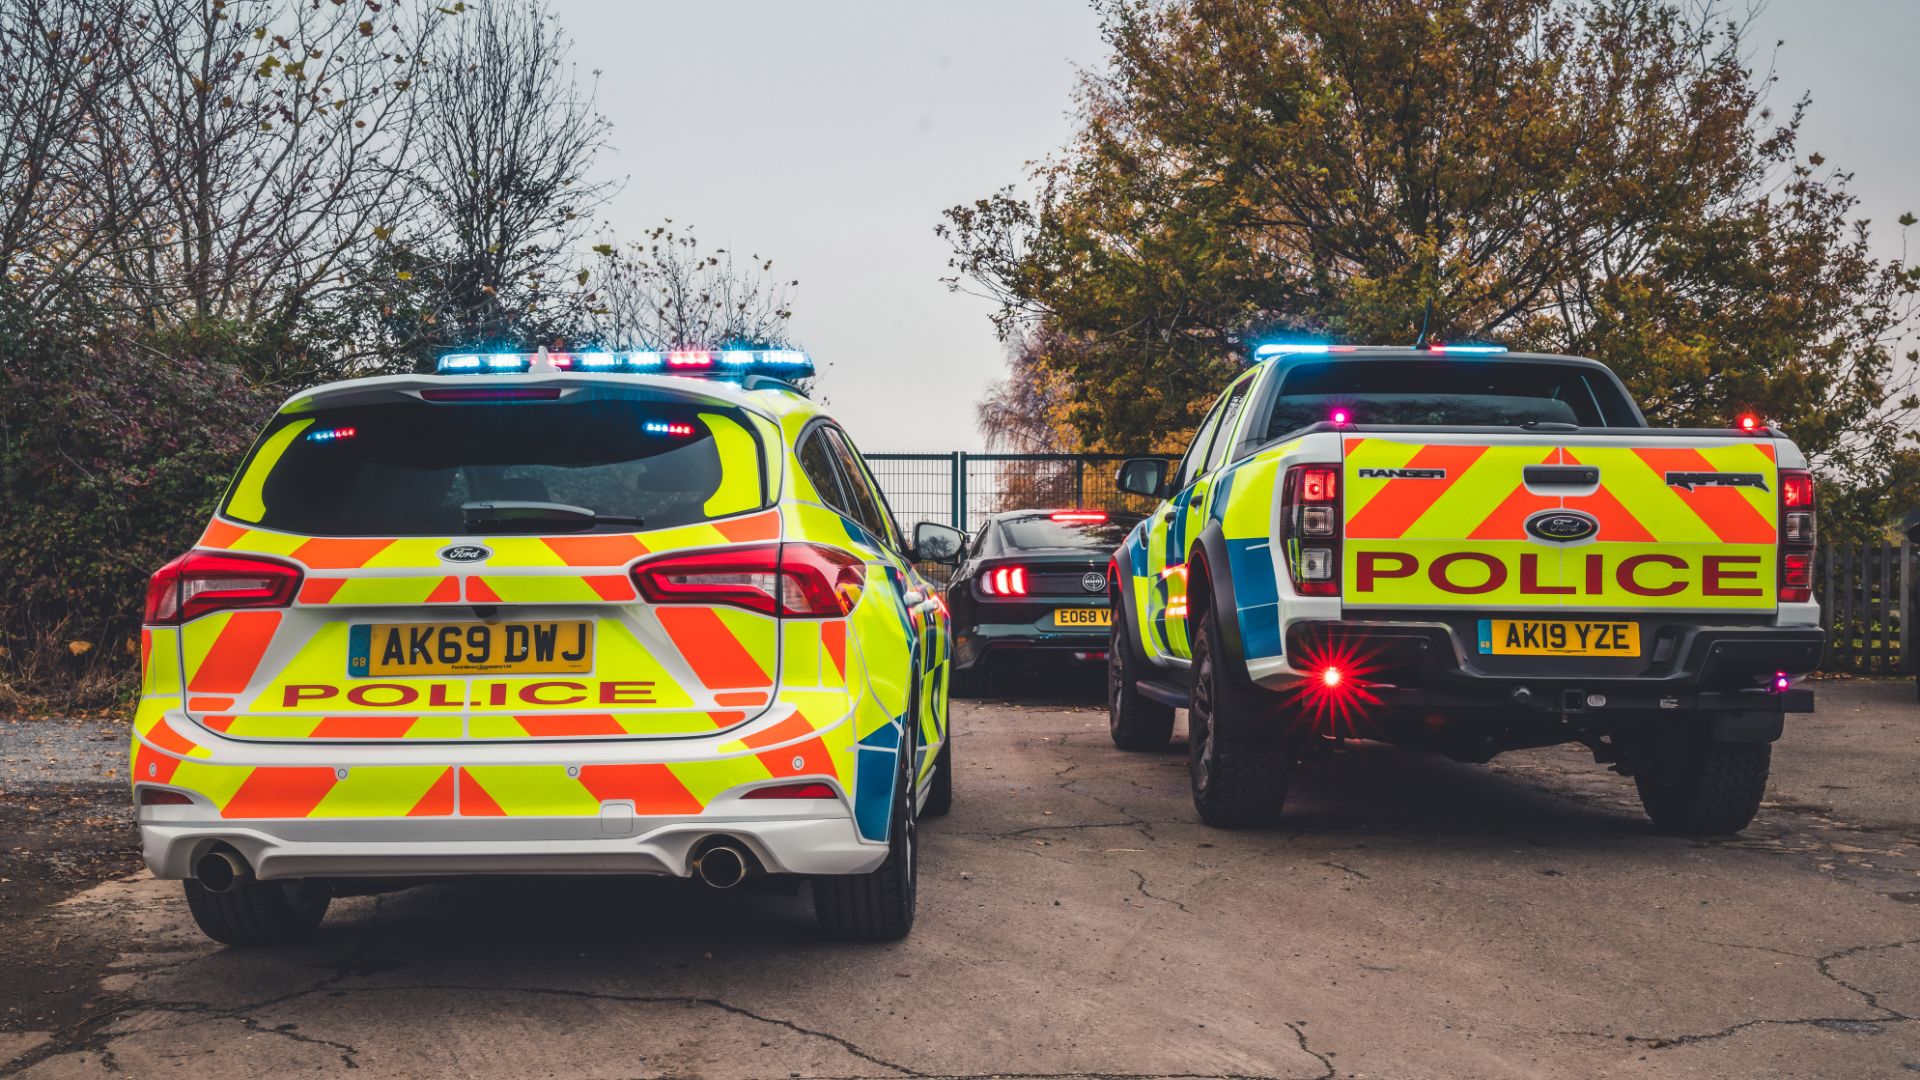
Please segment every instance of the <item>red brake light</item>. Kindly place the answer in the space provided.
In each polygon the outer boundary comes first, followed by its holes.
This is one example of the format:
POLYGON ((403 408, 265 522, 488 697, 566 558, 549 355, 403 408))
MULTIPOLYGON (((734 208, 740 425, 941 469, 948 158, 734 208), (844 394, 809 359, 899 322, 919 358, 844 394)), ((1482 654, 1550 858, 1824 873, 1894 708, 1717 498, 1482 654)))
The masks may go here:
POLYGON ((1300 501, 1307 503, 1331 503, 1337 498, 1338 488, 1338 473, 1336 469, 1316 466, 1300 466, 1300 501))
POLYGON ((561 395, 561 389, 556 387, 463 387, 421 390, 420 395, 425 400, 435 402, 498 402, 532 400, 557 400, 561 395))
POLYGON ((983 571, 979 580, 981 591, 988 596, 1028 596, 1028 589, 1025 566, 1000 566, 983 571))
POLYGON ((1105 512, 1093 511, 1063 511, 1050 514, 1050 520, 1066 523, 1103 523, 1108 520, 1108 516, 1105 512))
POLYGON ((779 617, 838 618, 847 614, 857 602, 864 584, 864 563, 849 552, 817 544, 786 543, 744 546, 662 557, 635 565, 631 575, 642 596, 652 603, 731 605, 779 617))
POLYGON ((271 559, 215 552, 191 551, 163 566, 149 581, 143 621, 151 625, 177 625, 215 611, 245 608, 278 608, 290 605, 302 579, 302 572, 294 566, 271 559))
POLYGON ((1803 469, 1781 469, 1778 473, 1779 497, 1779 568, 1778 595, 1781 602, 1806 602, 1812 600, 1814 550, 1817 536, 1816 494, 1811 473, 1803 469))
POLYGON ((800 782, 767 786, 753 789, 741 797, 745 799, 834 799, 839 797, 834 789, 827 784, 819 782, 800 782))

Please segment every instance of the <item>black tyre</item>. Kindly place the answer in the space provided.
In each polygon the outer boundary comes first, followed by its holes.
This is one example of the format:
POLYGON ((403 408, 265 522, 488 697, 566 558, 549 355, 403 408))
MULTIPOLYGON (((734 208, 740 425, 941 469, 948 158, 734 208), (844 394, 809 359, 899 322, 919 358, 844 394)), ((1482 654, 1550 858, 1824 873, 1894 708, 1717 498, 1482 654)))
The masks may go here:
POLYGON ((1764 796, 1770 772, 1771 743, 1732 743, 1713 741, 1696 725, 1660 733, 1652 738, 1635 767, 1635 782, 1645 811, 1661 831, 1682 835, 1725 835, 1739 832, 1752 821, 1764 796))
POLYGON ((896 783, 896 800, 889 833, 889 853, 880 867, 865 874, 815 877, 812 882, 817 923, 828 936, 844 940, 887 941, 903 939, 913 926, 917 899, 917 827, 911 769, 912 747, 910 737, 902 746, 901 774, 896 783))
POLYGON ((1124 608, 1116 603, 1109 643, 1107 673, 1110 736, 1115 746, 1126 751, 1161 751, 1167 748, 1171 740, 1175 717, 1174 707, 1146 697, 1139 692, 1135 683, 1140 676, 1137 662, 1133 656, 1127 631, 1124 608))
POLYGON ((936 756, 934 769, 929 781, 929 791, 927 800, 921 812, 928 817, 946 816, 951 811, 953 796, 953 775, 952 752, 953 735, 950 725, 946 738, 936 756))
POLYGON ((184 882, 186 900, 193 919, 206 936, 217 942, 240 948, 267 947, 290 944, 310 936, 321 923, 330 904, 331 894, 326 881, 262 881, 243 875, 224 892, 211 892, 192 879, 184 882))
POLYGON ((1263 713, 1276 709, 1256 686, 1238 684, 1217 662, 1218 632, 1211 613, 1199 620, 1192 651, 1192 684, 1188 716, 1189 772, 1193 802, 1203 821, 1218 828, 1271 825, 1280 817, 1297 753, 1291 741, 1274 730, 1260 730, 1263 713))

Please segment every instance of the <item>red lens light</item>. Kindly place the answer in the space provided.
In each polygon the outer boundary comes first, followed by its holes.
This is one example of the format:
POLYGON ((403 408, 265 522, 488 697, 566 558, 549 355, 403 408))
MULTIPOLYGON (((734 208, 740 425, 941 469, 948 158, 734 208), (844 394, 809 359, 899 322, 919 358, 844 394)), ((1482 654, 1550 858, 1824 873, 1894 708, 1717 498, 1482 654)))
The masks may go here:
POLYGON ((745 799, 834 799, 838 797, 834 789, 827 784, 819 782, 803 782, 797 783, 774 785, 752 789, 741 797, 745 799))
POLYGON ((858 602, 864 583, 864 563, 851 553, 818 544, 788 543, 744 546, 655 559, 636 565, 631 574, 642 596, 651 603, 729 605, 780 617, 840 618, 858 602))
POLYGON ((713 361, 711 352, 704 350, 680 350, 667 353, 667 362, 669 366, 678 367, 699 367, 710 366, 713 361))
POLYGON ((1336 666, 1323 669, 1320 677, 1323 685, 1329 689, 1338 688, 1342 683, 1343 677, 1341 671, 1336 666))
POLYGON ((1105 523, 1108 519, 1106 512, 1089 511, 1063 511, 1050 514, 1050 520, 1068 523, 1105 523))
POLYGON ((1334 469, 1316 468, 1302 469, 1300 490, 1302 501, 1310 503, 1321 503, 1332 502, 1337 496, 1338 484, 1337 473, 1334 469))
POLYGON ((289 606, 302 579, 302 572, 296 567, 270 559, 193 550, 165 565, 150 578, 143 619, 149 625, 177 625, 216 611, 246 608, 277 608, 289 606))
POLYGON ((1011 567, 1001 566, 983 572, 980 579, 981 592, 990 596, 1028 596, 1028 587, 1025 568, 1018 566, 1011 567))
POLYGON ((138 803, 143 806, 166 805, 192 805, 192 799, 183 792, 143 786, 139 792, 138 803))
POLYGON ((1813 506, 1815 495, 1812 476, 1809 472, 1794 470, 1780 470, 1779 477, 1782 506, 1788 508, 1803 508, 1813 506))
POLYGON ((1343 426, 1349 423, 1351 418, 1349 412, 1343 408, 1335 408, 1331 413, 1329 418, 1333 424, 1343 426))
POLYGON ((1741 431, 1752 432, 1758 430, 1761 425, 1757 415, 1750 413, 1743 413, 1738 417, 1737 424, 1741 431))

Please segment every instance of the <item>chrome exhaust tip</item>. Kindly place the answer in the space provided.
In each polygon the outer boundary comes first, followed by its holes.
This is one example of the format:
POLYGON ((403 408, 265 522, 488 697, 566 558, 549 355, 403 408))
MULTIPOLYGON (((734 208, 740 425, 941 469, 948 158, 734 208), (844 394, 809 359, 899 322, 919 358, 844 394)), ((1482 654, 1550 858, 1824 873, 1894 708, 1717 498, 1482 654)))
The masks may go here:
POLYGON ((194 865, 194 877, 200 886, 210 892, 221 893, 229 891, 241 878, 251 875, 251 870, 243 858, 230 850, 214 849, 201 856, 194 865))
POLYGON ((753 865, 747 853, 733 844, 722 842, 704 848, 694 859, 691 866, 695 876, 709 887, 721 890, 730 889, 742 883, 750 875, 753 865))

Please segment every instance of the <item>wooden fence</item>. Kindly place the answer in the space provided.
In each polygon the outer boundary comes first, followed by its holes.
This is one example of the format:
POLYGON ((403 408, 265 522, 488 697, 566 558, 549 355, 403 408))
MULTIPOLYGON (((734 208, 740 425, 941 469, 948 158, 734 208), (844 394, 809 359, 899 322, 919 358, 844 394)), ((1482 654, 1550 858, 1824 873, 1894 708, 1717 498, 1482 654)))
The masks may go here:
POLYGON ((1920 650, 1920 626, 1916 626, 1915 590, 1920 584, 1920 567, 1916 567, 1914 544, 1905 541, 1898 545, 1880 544, 1823 547, 1818 553, 1815 570, 1822 620, 1830 635, 1823 670, 1871 674, 1909 674, 1915 672, 1915 653, 1920 650))

